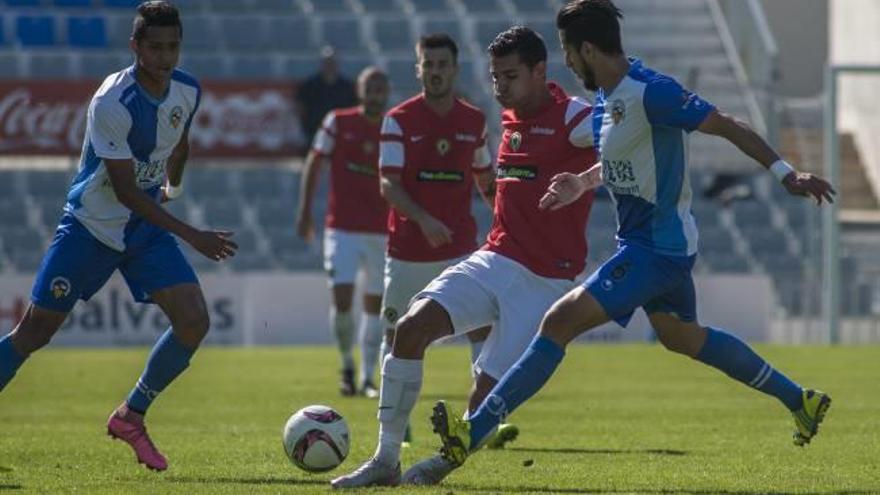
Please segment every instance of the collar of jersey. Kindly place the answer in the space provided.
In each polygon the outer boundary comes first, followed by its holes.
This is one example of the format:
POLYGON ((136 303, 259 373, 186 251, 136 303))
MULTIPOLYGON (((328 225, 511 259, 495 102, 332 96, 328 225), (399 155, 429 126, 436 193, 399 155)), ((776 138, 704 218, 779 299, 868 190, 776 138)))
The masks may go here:
POLYGON ((630 56, 628 59, 630 66, 629 70, 626 75, 615 87, 612 91, 606 94, 602 88, 599 88, 597 95, 604 99, 610 97, 621 85, 625 81, 627 77, 633 77, 635 74, 643 69, 643 63, 639 58, 630 56))
POLYGON ((149 102, 156 106, 161 105, 165 100, 169 94, 171 85, 170 82, 162 97, 158 99, 154 97, 140 84, 136 78, 136 63, 128 69, 129 73, 137 88, 140 95, 149 102))

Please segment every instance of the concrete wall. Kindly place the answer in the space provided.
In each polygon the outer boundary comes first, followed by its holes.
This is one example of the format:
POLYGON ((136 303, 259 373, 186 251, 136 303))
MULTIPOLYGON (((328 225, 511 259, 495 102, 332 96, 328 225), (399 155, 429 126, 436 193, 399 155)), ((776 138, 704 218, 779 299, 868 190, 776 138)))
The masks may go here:
POLYGON ((778 61, 780 76, 778 90, 783 96, 796 97, 814 96, 821 93, 823 84, 823 72, 828 56, 828 19, 829 15, 828 0, 761 0, 771 28, 777 42, 779 53, 778 61))

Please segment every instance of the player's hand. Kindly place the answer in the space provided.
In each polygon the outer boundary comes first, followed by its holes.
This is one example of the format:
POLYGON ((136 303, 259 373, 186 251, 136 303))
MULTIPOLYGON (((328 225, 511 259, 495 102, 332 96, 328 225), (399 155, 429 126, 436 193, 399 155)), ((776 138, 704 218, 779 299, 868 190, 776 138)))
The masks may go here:
POLYGON ((297 235, 306 242, 310 242, 314 239, 315 233, 313 218, 309 215, 303 215, 297 219, 297 227, 296 225, 297 235))
POLYGON ((558 174, 551 178, 551 182, 546 192, 539 202, 539 209, 546 210, 557 210, 578 200, 587 190, 587 186, 577 174, 567 173, 558 174))
POLYGON ((833 203, 833 198, 836 192, 829 183, 822 178, 809 173, 803 173, 795 171, 790 173, 783 179, 782 184, 791 195, 807 197, 813 198, 817 201, 817 205, 821 205, 824 201, 828 203, 833 203))
POLYGON ((203 255, 208 258, 215 261, 221 261, 229 257, 234 256, 238 248, 237 244, 230 239, 233 235, 233 232, 227 231, 215 231, 208 230, 204 231, 198 231, 192 238, 188 240, 189 244, 203 255))
POLYGON ((453 239, 453 232, 443 223, 430 215, 426 215, 425 218, 421 219, 418 223, 431 248, 437 248, 445 244, 451 243, 453 239))

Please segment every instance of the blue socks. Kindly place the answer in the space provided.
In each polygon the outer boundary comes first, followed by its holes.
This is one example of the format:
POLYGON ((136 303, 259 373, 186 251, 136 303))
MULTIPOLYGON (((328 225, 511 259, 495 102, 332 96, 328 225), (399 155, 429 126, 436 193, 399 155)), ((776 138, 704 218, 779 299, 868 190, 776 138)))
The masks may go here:
POLYGON ((19 367, 23 364, 25 357, 22 357, 13 346, 10 335, 7 335, 0 340, 0 391, 2 391, 15 375, 19 367))
POLYGON ((789 410, 794 411, 802 408, 802 388, 772 367, 746 344, 735 336, 722 330, 708 327, 706 340, 696 359, 720 370, 729 376, 751 387, 773 396, 780 400, 789 410))
POLYGON ((137 383, 130 393, 126 402, 130 409, 139 413, 144 414, 158 394, 164 390, 168 385, 188 367, 191 358, 195 351, 184 347, 177 339, 170 328, 159 338, 149 357, 144 371, 137 383))
POLYGON ((538 335, 520 358, 505 374, 482 403, 474 414, 469 417, 471 438, 470 449, 478 447, 505 418, 508 414, 539 391, 552 375, 564 356, 564 350, 551 340, 538 335))

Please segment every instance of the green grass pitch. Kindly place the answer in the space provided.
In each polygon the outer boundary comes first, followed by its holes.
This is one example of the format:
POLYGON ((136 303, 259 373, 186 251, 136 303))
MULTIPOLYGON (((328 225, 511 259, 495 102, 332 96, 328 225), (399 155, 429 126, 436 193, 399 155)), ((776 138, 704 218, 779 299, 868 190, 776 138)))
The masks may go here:
MULTIPOLYGON (((829 391, 835 401, 818 437, 804 449, 791 445, 792 422, 782 405, 698 363, 649 345, 598 346, 577 344, 546 388, 510 419, 521 427, 521 438, 505 451, 481 451, 439 488, 399 489, 395 493, 630 493, 649 494, 880 493, 880 347, 758 347, 772 363, 800 383, 829 391)), ((170 470, 157 475, 136 464, 128 447, 105 437, 104 421, 139 376, 147 350, 47 350, 36 354, 0 396, 0 490, 12 493, 328 493, 330 478, 356 467, 373 453, 377 432, 374 402, 363 398, 340 398, 336 392, 337 360, 334 349, 328 348, 203 349, 188 371, 157 400, 147 418, 154 439, 170 460, 170 470), (345 416, 352 431, 352 451, 343 466, 327 474, 310 475, 296 469, 284 456, 279 436, 286 418, 296 409, 315 402, 333 406, 345 416)), ((469 385, 467 348, 444 346, 429 351, 422 397, 413 415, 415 444, 403 454, 404 467, 436 450, 427 415, 434 401, 444 397, 463 407, 469 385)))

